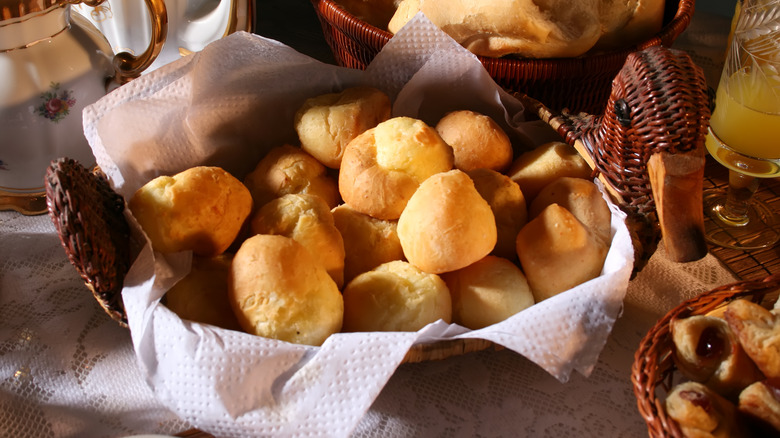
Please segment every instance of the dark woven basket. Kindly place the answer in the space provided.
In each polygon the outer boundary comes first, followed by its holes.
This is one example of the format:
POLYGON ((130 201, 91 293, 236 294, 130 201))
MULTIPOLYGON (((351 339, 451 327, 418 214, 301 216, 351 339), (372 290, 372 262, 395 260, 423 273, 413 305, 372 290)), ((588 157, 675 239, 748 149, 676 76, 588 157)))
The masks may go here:
POLYGON ((631 376, 632 385, 636 396, 638 409, 647 424, 649 437, 683 437, 680 426, 666 414, 664 404, 666 396, 676 384, 684 380, 673 362, 673 342, 671 338, 670 324, 672 320, 695 315, 704 315, 723 308, 731 301, 742 298, 756 302, 770 309, 777 298, 776 292, 780 287, 780 273, 775 273, 761 280, 746 280, 719 287, 682 303, 662 317, 648 332, 641 342, 635 354, 631 376))
MULTIPOLYGON (((567 108, 573 112, 597 113, 601 112, 609 94, 612 80, 623 65, 629 53, 656 45, 670 46, 689 24, 693 15, 695 0, 667 0, 663 27, 660 32, 647 40, 629 48, 572 58, 532 59, 478 57, 498 85, 510 91, 522 92, 543 102, 555 110, 567 108)), ((333 53, 337 63, 350 68, 365 69, 392 36, 390 32, 371 25, 354 16, 341 7, 336 0, 311 0, 321 24, 324 36, 333 53)))

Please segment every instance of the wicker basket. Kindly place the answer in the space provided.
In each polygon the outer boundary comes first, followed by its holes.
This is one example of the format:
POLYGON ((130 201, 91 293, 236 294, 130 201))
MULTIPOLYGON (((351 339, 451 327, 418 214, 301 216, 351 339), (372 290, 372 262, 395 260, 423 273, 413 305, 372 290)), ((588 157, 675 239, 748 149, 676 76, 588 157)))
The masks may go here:
MULTIPOLYGON (((657 45, 670 46, 690 23, 694 10, 695 0, 667 0, 662 30, 651 38, 633 47, 574 58, 532 59, 478 57, 498 85, 510 91, 518 91, 540 100, 551 108, 560 110, 566 108, 574 112, 600 113, 609 95, 612 80, 623 65, 630 52, 657 45)), ((364 69, 391 38, 392 34, 369 24, 352 15, 339 5, 337 0, 311 0, 321 24, 326 41, 333 51, 336 62, 342 66, 351 68, 364 69)))
POLYGON ((649 437, 683 437, 682 433, 678 424, 665 413, 664 404, 666 394, 678 383, 685 380, 676 368, 673 359, 673 345, 670 332, 670 322, 674 319, 707 314, 722 308, 735 299, 748 299, 770 308, 777 298, 777 292, 780 288, 780 273, 775 273, 761 280, 746 280, 719 287, 682 303, 669 312, 654 325, 642 340, 636 352, 632 367, 631 380, 636 397, 638 410, 647 423, 649 437))

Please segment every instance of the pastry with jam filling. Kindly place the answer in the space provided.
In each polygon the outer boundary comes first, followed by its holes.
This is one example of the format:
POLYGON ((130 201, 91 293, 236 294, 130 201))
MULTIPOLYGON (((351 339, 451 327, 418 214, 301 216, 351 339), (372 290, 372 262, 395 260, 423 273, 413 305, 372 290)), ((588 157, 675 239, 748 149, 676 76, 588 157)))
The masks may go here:
POLYGON ((740 343, 747 354, 767 378, 780 378, 780 314, 765 308, 760 305, 744 299, 738 299, 729 303, 724 313, 724 317, 730 328, 736 335, 740 343))
POLYGON ((763 378, 762 374, 745 352, 725 320, 714 316, 695 315, 689 317, 676 319, 671 322, 671 333, 674 346, 674 357, 675 363, 682 374, 691 380, 702 383, 723 396, 736 398, 740 391, 752 383, 763 378))
POLYGON ((751 384, 740 393, 738 407, 739 412, 746 415, 750 420, 750 424, 756 437, 760 431, 761 436, 777 436, 780 432, 780 379, 766 379, 751 384))
POLYGON ((737 420, 737 408, 732 402, 721 396, 701 383, 690 381, 686 381, 675 386, 669 394, 665 402, 665 407, 669 416, 678 423, 682 432, 685 437, 742 437, 749 436, 737 420))

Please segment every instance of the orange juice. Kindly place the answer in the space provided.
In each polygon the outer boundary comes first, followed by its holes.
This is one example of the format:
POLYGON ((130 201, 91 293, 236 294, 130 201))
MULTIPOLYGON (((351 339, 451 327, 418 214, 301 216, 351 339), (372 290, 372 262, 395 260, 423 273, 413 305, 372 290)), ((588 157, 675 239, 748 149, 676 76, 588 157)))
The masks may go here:
POLYGON ((754 158, 775 160, 780 158, 780 77, 768 75, 760 68, 752 67, 739 70, 726 80, 722 80, 716 95, 716 107, 710 120, 711 133, 706 140, 707 147, 712 155, 719 159, 723 158, 718 142, 737 152, 754 158))

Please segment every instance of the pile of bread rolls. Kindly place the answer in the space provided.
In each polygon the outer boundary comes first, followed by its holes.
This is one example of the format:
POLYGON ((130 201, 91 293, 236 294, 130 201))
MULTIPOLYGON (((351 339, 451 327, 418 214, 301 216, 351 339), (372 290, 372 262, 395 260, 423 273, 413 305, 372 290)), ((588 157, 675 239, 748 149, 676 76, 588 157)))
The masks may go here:
POLYGON ((538 302, 600 275, 611 240, 611 211, 591 178, 591 169, 572 147, 560 142, 545 143, 530 151, 516 153, 507 134, 489 116, 468 110, 450 111, 433 126, 412 117, 391 117, 391 101, 381 90, 361 86, 309 98, 298 110, 294 121, 300 144, 282 144, 269 151, 242 181, 218 167, 198 166, 172 176, 160 176, 141 187, 127 204, 148 236, 156 252, 192 251, 194 260, 190 274, 169 291, 163 302, 183 318, 295 343, 321 345, 329 335, 342 331, 415 331, 440 319, 476 329, 495 324, 538 302))
POLYGON ((737 299, 721 309, 719 314, 697 315, 671 321, 670 330, 674 347, 674 363, 686 379, 674 386, 665 401, 665 408, 669 416, 678 423, 685 437, 717 436, 742 437, 763 437, 780 435, 780 317, 780 302, 771 310, 746 299, 737 299))
POLYGON ((512 55, 530 58, 562 58, 579 56, 589 52, 629 47, 649 38, 662 29, 665 0, 496 0, 476 1, 454 0, 336 0, 340 5, 357 17, 376 27, 396 33, 416 14, 421 11, 437 26, 473 53, 489 57, 512 55))

